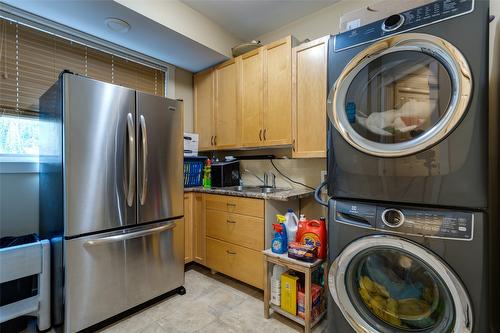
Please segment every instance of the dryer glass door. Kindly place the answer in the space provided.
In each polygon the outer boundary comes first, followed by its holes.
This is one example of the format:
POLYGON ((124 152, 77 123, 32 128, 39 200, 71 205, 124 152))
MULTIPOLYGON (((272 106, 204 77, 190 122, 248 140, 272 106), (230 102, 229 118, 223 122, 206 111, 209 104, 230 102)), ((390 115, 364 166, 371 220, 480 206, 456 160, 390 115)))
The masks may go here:
POLYGON ((333 298, 353 328, 358 332, 430 332, 437 333, 460 332, 470 332, 472 321, 469 302, 466 292, 452 271, 439 259, 431 253, 418 245, 397 237, 387 236, 373 236, 360 239, 347 247, 333 264, 329 274, 329 285, 333 298))
POLYGON ((330 92, 329 103, 330 118, 339 132, 352 146, 366 153, 383 157, 393 157, 409 155, 431 147, 448 135, 459 122, 466 110, 471 89, 471 76, 468 66, 460 52, 449 43, 433 36, 421 34, 402 34, 378 42, 364 50, 347 65, 330 92))

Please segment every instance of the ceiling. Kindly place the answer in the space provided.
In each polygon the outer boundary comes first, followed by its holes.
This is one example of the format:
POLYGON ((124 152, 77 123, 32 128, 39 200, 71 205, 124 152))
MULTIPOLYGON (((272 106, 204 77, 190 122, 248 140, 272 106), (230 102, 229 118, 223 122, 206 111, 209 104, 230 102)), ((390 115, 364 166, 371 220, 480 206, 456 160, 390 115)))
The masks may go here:
POLYGON ((304 16, 311 14, 335 3, 340 0, 181 0, 182 2, 214 21, 227 31, 243 41, 249 41, 256 38, 261 35, 272 31, 304 16))
POLYGON ((227 59, 225 56, 132 10, 111 0, 101 0, 97 1, 89 0, 84 1, 80 0, 1 0, 9 5, 99 38, 191 71, 196 72, 227 59), (106 27, 105 20, 109 17, 115 17, 127 21, 131 26, 130 32, 122 33, 111 31, 106 27))

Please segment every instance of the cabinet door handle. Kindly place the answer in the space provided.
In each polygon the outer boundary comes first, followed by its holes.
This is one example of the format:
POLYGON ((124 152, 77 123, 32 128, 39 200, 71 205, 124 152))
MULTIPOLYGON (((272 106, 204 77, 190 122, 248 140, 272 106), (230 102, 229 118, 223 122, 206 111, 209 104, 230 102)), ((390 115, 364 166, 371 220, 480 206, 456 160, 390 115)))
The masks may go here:
POLYGON ((227 223, 236 224, 236 221, 228 220, 226 220, 227 223))
POLYGON ((211 136, 211 145, 213 146, 214 145, 213 140, 213 138, 215 137, 211 136))
POLYGON ((214 145, 217 145, 216 139, 217 137, 215 134, 214 139, 214 145))
POLYGON ((264 129, 263 134, 263 139, 266 140, 266 133, 267 129, 264 129))
POLYGON ((294 138, 292 144, 292 149, 294 153, 296 151, 295 146, 295 142, 296 142, 294 138))
POLYGON ((228 201, 227 206, 229 207, 230 206, 234 207, 237 205, 233 203, 229 203, 228 201))
POLYGON ((226 250, 226 253, 229 255, 236 255, 236 253, 228 250, 226 250))
POLYGON ((262 129, 260 129, 259 132, 259 140, 262 141, 262 129))

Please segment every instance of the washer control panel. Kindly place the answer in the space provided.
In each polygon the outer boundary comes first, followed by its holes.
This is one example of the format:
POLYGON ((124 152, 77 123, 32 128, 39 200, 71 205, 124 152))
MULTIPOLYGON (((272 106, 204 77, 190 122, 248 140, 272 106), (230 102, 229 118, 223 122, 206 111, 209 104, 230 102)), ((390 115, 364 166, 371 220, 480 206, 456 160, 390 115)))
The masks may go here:
POLYGON ((470 240, 473 238, 474 226, 474 216, 472 212, 427 208, 418 208, 403 206, 389 206, 373 204, 368 204, 343 200, 341 201, 335 201, 334 212, 335 222, 353 225, 354 226, 386 231, 387 232, 436 238, 447 238, 465 240, 470 240))
POLYGON ((474 9, 474 0, 438 0, 423 6, 412 9, 402 13, 390 16, 386 18, 339 34, 335 36, 334 51, 339 51, 347 48, 377 40, 398 33, 412 30, 429 24, 469 13, 474 9))
POLYGON ((390 230, 406 234, 429 236, 443 238, 472 239, 473 235, 473 214, 459 211, 437 210, 423 210, 408 208, 401 208, 383 207, 377 206, 377 214, 376 229, 390 230))

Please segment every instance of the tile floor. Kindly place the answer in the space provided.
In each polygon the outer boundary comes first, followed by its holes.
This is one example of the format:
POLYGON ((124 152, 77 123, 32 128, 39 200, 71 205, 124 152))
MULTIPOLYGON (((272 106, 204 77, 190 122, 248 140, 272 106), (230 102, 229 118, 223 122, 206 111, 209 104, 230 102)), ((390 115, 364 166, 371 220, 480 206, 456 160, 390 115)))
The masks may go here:
MULTIPOLYGON (((263 292, 225 276, 218 274, 212 275, 209 270, 195 264, 186 271, 185 280, 186 295, 175 295, 164 300, 101 330, 99 333, 207 333, 215 332, 220 333, 288 333, 303 332, 302 326, 277 314, 273 314, 270 319, 265 319, 263 315, 263 292)), ((327 333, 326 320, 323 320, 314 327, 313 333, 327 333)), ((36 326, 33 321, 25 333, 36 333, 36 326)))

